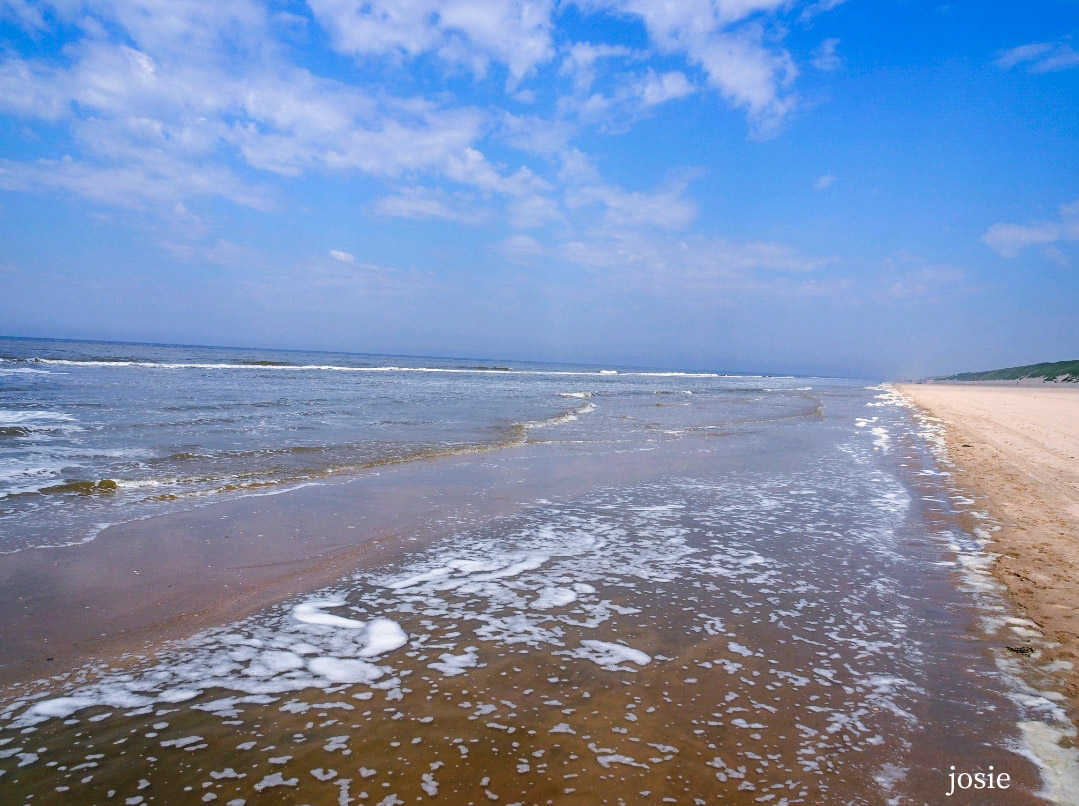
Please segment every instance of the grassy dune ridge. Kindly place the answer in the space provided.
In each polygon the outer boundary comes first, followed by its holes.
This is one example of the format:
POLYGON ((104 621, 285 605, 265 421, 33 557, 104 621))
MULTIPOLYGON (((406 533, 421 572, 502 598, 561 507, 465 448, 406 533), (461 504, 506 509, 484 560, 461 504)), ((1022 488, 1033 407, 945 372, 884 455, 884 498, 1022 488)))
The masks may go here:
POLYGON ((978 372, 970 372, 960 373, 943 377, 937 380, 975 381, 1041 379, 1048 381, 1071 382, 1079 382, 1079 359, 1069 361, 1045 362, 1036 364, 978 372))

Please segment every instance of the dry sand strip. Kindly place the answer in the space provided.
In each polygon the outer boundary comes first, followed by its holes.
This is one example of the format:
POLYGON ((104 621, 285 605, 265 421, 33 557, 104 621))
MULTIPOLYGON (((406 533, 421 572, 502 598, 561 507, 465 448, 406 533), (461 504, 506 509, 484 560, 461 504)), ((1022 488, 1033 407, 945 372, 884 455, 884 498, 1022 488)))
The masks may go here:
POLYGON ((1049 659, 1071 662, 1066 693, 1079 714, 1079 388, 1053 385, 1017 386, 936 383, 899 386, 916 404, 945 423, 948 451, 962 473, 957 481, 988 507, 1004 528, 994 535, 994 551, 1001 553, 995 571, 1025 614, 1039 625, 1047 638, 1060 644, 1051 650, 1049 659))

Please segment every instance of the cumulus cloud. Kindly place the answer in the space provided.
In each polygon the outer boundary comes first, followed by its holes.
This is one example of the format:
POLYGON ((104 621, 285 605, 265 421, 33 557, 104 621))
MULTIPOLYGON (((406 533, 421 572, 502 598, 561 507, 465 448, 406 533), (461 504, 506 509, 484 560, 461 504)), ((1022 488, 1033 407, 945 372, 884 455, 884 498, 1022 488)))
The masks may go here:
POLYGON ((560 7, 552 0, 314 0, 286 11, 260 0, 216 4, 193 0, 96 0, 92 2, 0 0, 2 17, 64 47, 0 52, 0 113, 49 129, 52 152, 42 159, 0 161, 0 186, 8 190, 50 192, 111 206, 150 211, 199 233, 211 202, 220 200, 262 211, 279 209, 296 181, 317 173, 344 182, 362 176, 377 187, 363 202, 374 215, 470 225, 499 221, 515 231, 563 229, 565 238, 636 228, 671 233, 689 230, 698 215, 686 175, 650 189, 626 188, 607 180, 574 142, 590 127, 601 132, 623 130, 666 105, 702 92, 745 111, 754 133, 772 134, 798 102, 792 87, 797 71, 777 20, 800 4, 787 0, 688 0, 677 5, 634 0, 570 0, 586 11, 646 28, 648 40, 637 47, 573 41, 567 31, 556 31, 560 7), (329 48, 358 60, 361 70, 320 73, 296 56, 300 36, 313 48, 329 48), (405 94, 384 70, 397 66, 408 68, 411 89, 405 94), (543 86, 520 86, 539 77, 543 86), (535 107, 519 114, 522 101, 535 107))
POLYGON ((645 106, 653 106, 687 96, 694 91, 694 87, 682 72, 674 71, 658 74, 650 70, 639 81, 634 89, 645 106))
POLYGON ((817 178, 814 182, 813 186, 816 191, 821 191, 831 186, 835 182, 836 178, 834 175, 826 174, 817 178))
POLYGON ((267 207, 266 196, 240 177, 235 163, 280 176, 297 176, 311 171, 364 174, 391 178, 409 174, 433 174, 492 191, 522 194, 534 188, 533 178, 517 170, 502 175, 475 146, 484 134, 487 115, 479 110, 414 98, 396 98, 314 74, 281 58, 272 46, 264 7, 243 1, 228 5, 228 12, 200 2, 133 2, 103 3, 70 21, 88 32, 66 48, 62 62, 8 55, 0 60, 0 111, 24 118, 66 123, 81 151, 68 162, 5 163, 5 187, 63 189, 98 201, 126 206, 158 202, 170 205, 183 197, 216 195, 248 206, 267 207), (121 28, 128 43, 116 40, 102 23, 121 28))
POLYGON ((991 226, 983 236, 982 240, 1004 257, 1014 257, 1027 248, 1037 246, 1047 246, 1051 244, 1079 241, 1079 201, 1060 206, 1058 219, 1050 221, 1036 221, 1028 224, 998 223, 991 226))
POLYGON ((689 61, 702 69, 713 87, 732 105, 745 109, 756 132, 763 135, 771 134, 796 106, 796 99, 790 88, 798 72, 793 59, 785 49, 766 43, 766 29, 755 18, 762 13, 775 11, 787 5, 787 0, 689 0, 683 3, 657 3, 650 0, 587 0, 586 7, 637 17, 643 22, 651 40, 661 52, 683 54, 689 61))
POLYGON ((330 31, 336 48, 359 57, 393 54, 412 57, 431 52, 444 61, 465 67, 480 77, 485 75, 492 60, 505 66, 513 83, 518 82, 536 66, 554 55, 551 39, 553 0, 308 0, 316 19, 330 31))

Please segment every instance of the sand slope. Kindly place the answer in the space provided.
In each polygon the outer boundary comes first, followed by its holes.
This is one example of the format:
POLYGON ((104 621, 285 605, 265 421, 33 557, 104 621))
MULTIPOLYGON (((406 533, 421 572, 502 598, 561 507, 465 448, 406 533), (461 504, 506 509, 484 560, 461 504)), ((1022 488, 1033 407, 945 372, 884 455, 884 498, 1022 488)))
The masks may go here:
POLYGON ((1001 554, 996 571, 1026 615, 1039 624, 1047 637, 1061 644, 1051 653, 1054 659, 1074 663, 1067 692, 1074 706, 1079 706, 1079 388, 1047 386, 1027 387, 965 384, 901 385, 900 390, 948 426, 947 438, 950 455, 964 472, 959 481, 982 499, 1005 528, 995 535, 995 550, 1001 554))

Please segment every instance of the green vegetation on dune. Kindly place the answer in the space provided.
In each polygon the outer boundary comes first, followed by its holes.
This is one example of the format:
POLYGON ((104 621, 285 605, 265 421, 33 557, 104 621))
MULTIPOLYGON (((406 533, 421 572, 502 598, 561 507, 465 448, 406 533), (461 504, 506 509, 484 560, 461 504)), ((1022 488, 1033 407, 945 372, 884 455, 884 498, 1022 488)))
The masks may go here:
POLYGON ((1046 381, 1079 382, 1079 359, 1069 361, 1048 362, 981 372, 972 372, 960 373, 940 378, 940 380, 979 381, 1004 380, 1041 379, 1046 381))

